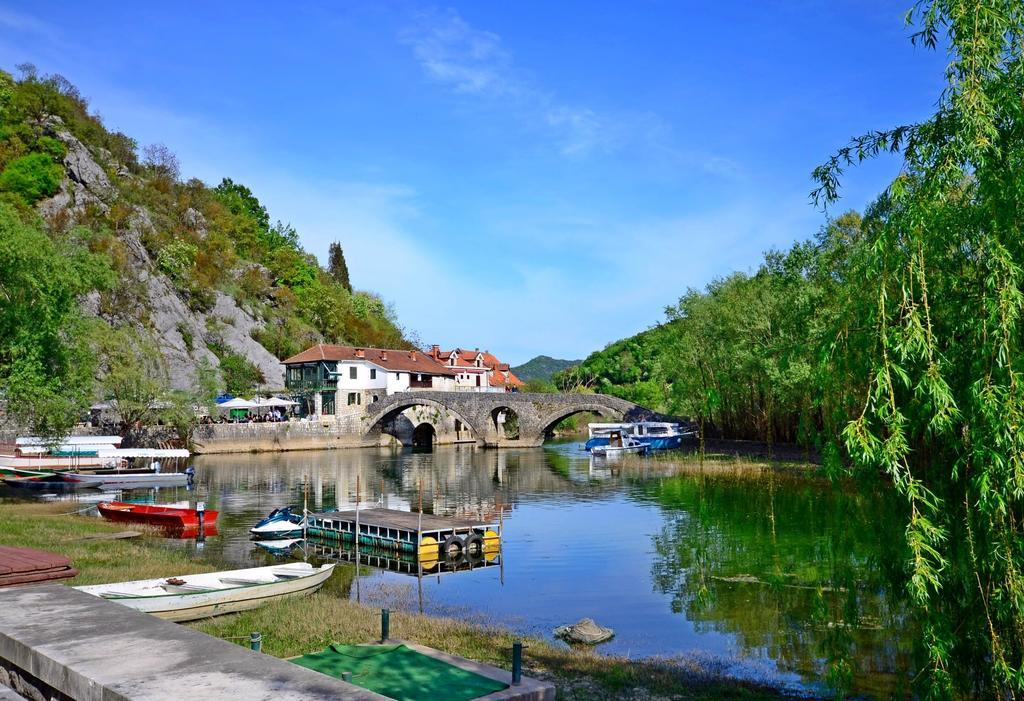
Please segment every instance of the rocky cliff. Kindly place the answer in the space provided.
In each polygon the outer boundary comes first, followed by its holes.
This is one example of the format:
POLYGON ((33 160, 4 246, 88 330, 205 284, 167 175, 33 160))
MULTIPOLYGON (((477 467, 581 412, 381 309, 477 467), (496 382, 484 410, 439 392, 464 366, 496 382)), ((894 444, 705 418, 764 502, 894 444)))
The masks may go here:
MULTIPOLYGON (((114 326, 133 325, 152 336, 164 360, 171 386, 176 389, 189 389, 197 383, 196 369, 202 361, 216 368, 221 361, 209 348, 213 345, 244 357, 262 373, 265 386, 272 388, 284 387, 283 369, 278 358, 253 338, 253 332, 263 328, 264 322, 245 309, 232 297, 219 290, 212 290, 214 301, 211 309, 204 311, 192 308, 168 275, 160 271, 143 242, 155 229, 152 215, 144 205, 128 205, 123 226, 115 232, 129 258, 123 267, 121 285, 141 294, 133 306, 102 311, 98 292, 90 295, 84 306, 88 313, 103 317, 114 326)), ((58 193, 37 203, 38 212, 49 222, 58 222, 65 228, 94 220, 97 211, 108 216, 113 206, 125 206, 119 190, 112 183, 106 172, 112 170, 125 180, 134 177, 123 164, 116 163, 108 152, 90 149, 71 133, 60 118, 51 116, 43 122, 44 133, 60 141, 68 148, 62 162, 66 174, 58 193)), ((201 238, 205 238, 206 223, 203 214, 192 208, 185 210, 184 223, 201 238)))

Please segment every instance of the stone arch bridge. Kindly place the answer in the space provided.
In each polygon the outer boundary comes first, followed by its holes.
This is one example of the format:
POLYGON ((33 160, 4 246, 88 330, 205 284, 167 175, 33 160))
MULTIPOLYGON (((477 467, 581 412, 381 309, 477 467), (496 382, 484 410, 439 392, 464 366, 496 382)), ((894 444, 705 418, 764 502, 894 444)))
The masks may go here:
POLYGON ((584 412, 597 414, 609 421, 623 420, 643 409, 632 402, 608 395, 594 394, 495 393, 479 392, 443 392, 426 390, 397 393, 383 398, 367 406, 362 422, 363 433, 367 443, 378 444, 385 432, 391 434, 396 421, 408 414, 410 409, 417 409, 416 414, 423 417, 409 423, 439 423, 442 416, 454 417, 457 426, 463 426, 476 445, 486 447, 535 447, 542 444, 546 435, 563 419, 584 412))

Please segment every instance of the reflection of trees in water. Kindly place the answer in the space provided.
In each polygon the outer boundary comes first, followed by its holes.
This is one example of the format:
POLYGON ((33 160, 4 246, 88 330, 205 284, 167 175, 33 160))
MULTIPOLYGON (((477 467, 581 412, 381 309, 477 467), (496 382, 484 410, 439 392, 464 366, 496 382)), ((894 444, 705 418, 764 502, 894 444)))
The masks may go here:
POLYGON ((654 538, 655 557, 650 571, 655 588, 672 596, 672 611, 685 614, 698 629, 732 633, 745 655, 765 655, 777 660, 781 669, 794 671, 808 678, 826 678, 835 688, 889 697, 904 687, 911 661, 912 627, 903 603, 899 564, 905 560, 897 502, 882 492, 853 493, 811 480, 773 476, 757 478, 700 474, 674 477, 637 485, 638 492, 660 504, 668 512, 665 526, 654 538))

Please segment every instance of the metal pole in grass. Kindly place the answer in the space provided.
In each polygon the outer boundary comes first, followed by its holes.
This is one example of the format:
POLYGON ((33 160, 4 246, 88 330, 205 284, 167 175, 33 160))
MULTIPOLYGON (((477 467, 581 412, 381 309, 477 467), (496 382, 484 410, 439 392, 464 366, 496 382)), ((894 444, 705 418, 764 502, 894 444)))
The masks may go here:
POLYGON ((386 608, 381 608, 381 642, 383 643, 387 642, 390 636, 390 611, 386 608))
POLYGON ((252 632, 250 635, 250 649, 257 652, 261 652, 262 641, 262 637, 260 632, 252 632))
POLYGON ((522 669, 522 652, 523 646, 521 641, 514 641, 512 647, 512 685, 516 686, 521 683, 522 669))
POLYGON ((203 549, 205 542, 205 503, 202 501, 197 501, 196 508, 198 523, 198 529, 196 537, 196 545, 197 549, 203 549))
POLYGON ((357 602, 361 601, 360 590, 360 579, 359 575, 360 557, 360 526, 359 511, 360 489, 360 476, 357 472, 355 503, 356 514, 355 512, 355 526, 354 543, 356 562, 356 573, 355 571, 357 590, 357 602))

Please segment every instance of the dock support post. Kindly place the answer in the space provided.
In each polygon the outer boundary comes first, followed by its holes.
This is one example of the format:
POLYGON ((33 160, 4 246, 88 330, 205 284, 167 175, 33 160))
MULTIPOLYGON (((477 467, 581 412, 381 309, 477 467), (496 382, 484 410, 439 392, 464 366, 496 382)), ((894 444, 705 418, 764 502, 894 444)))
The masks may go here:
POLYGON ((386 608, 381 608, 381 642, 384 643, 389 639, 390 631, 390 611, 386 608))
POLYGON ((257 652, 261 652, 262 641, 262 637, 260 632, 252 632, 250 635, 250 649, 257 652))
POLYGON ((523 646, 521 641, 515 641, 512 646, 512 685, 516 686, 521 683, 522 669, 522 652, 523 646))
POLYGON ((198 530, 196 536, 196 542, 197 548, 202 548, 205 543, 205 501, 197 501, 196 506, 198 525, 198 530))

